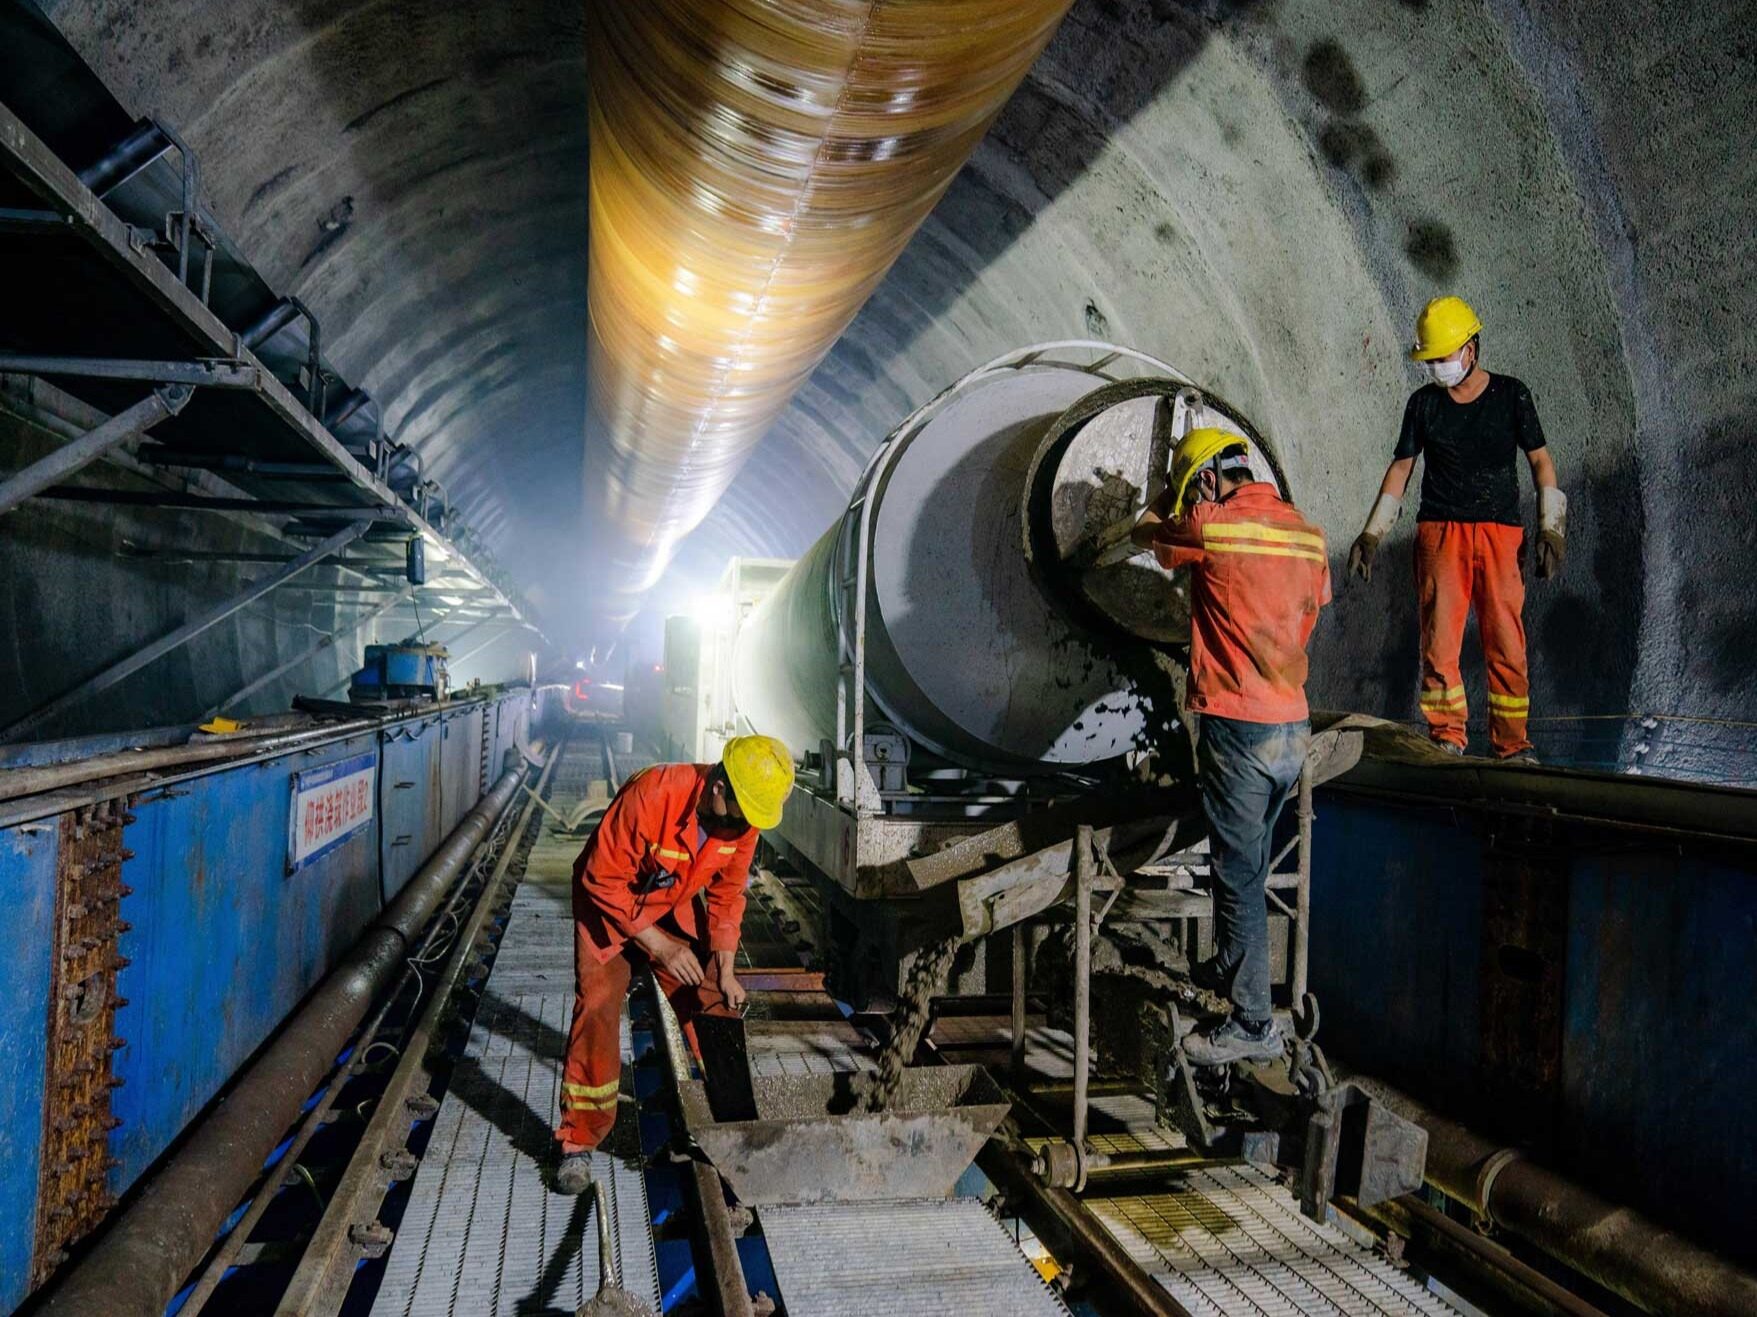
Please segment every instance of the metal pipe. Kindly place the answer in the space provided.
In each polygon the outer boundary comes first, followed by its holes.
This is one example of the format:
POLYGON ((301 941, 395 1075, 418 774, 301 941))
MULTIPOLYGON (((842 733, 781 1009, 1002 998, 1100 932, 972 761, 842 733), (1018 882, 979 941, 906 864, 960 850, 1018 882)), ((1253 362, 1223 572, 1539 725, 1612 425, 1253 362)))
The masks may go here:
POLYGON ((12 740, 91 695, 110 688, 214 626, 358 538, 366 528, 364 523, 356 523, 336 532, 272 574, 246 587, 243 591, 86 680, 0 731, 0 741, 12 740))
POLYGON ((141 120, 113 149, 78 173, 79 181, 101 199, 171 151, 173 143, 158 124, 150 120, 141 120))
POLYGON ((1675 1317, 1716 1317, 1757 1312, 1757 1277, 1627 1207, 1614 1204, 1559 1174, 1424 1107, 1414 1099, 1380 1081, 1338 1069, 1338 1074, 1429 1133, 1426 1180, 1493 1222, 1647 1312, 1675 1317))
POLYGON ((380 725, 380 719, 363 718, 346 722, 328 724, 296 732, 230 736, 210 742, 169 746, 155 749, 136 749, 64 763, 0 770, 0 802, 36 795, 107 778, 189 768, 233 758, 261 756, 349 736, 380 725))
POLYGON ((1093 829, 1088 823, 1077 826, 1074 840, 1073 873, 1075 892, 1075 912, 1073 1128, 1072 1136, 1077 1172, 1073 1189, 1077 1192, 1084 1188, 1086 1176, 1086 1141, 1089 1111, 1090 1055, 1090 1008, 1092 935, 1093 829))
POLYGON ((52 1293, 42 1311, 57 1314, 105 1313, 112 1317, 157 1317, 214 1240, 215 1233, 258 1175, 261 1165, 360 1024, 376 995, 402 966, 409 947, 517 791, 523 772, 509 769, 465 817, 257 1059, 193 1131, 52 1293))
POLYGON ((192 390, 187 385, 174 385, 156 390, 136 404, 14 474, 0 484, 0 516, 57 484, 163 420, 180 412, 191 396, 192 390))
POLYGON ((125 490, 57 485, 41 491, 38 497, 71 502, 182 509, 212 512, 245 512, 263 515, 302 515, 308 517, 322 516, 329 523, 339 520, 401 520, 403 511, 386 504, 351 505, 284 500, 226 497, 211 497, 166 490, 125 490))
POLYGON ((1305 1011, 1304 1002, 1308 987, 1312 860, 1311 852, 1314 820, 1313 793, 1314 774, 1309 755, 1302 766, 1299 779, 1297 813, 1298 876, 1289 980, 1291 1001, 1298 1010, 1305 1011))
POLYGON ((1603 1312, 1493 1242, 1410 1195, 1366 1208, 1350 1199, 1345 1205, 1347 1211, 1406 1238, 1450 1271, 1467 1274, 1525 1312, 1548 1317, 1607 1317, 1603 1312))
POLYGON ((1012 974, 1011 991, 1010 1052, 1010 1070, 1016 1081, 1023 1078, 1027 1020, 1027 981, 1025 925, 1021 920, 1013 925, 1011 931, 1012 974))
POLYGON ((321 463, 270 461, 244 457, 234 454, 207 453, 154 446, 138 450, 135 455, 138 460, 155 465, 201 470, 247 473, 270 479, 294 479, 318 482, 347 482, 350 478, 331 464, 321 463))
POLYGON ((270 339, 300 315, 298 304, 287 298, 281 298, 253 322, 239 333, 244 347, 253 350, 270 339))
POLYGON ((355 388, 336 402, 323 419, 324 426, 332 430, 350 418, 362 407, 371 401, 370 395, 363 389, 355 388))

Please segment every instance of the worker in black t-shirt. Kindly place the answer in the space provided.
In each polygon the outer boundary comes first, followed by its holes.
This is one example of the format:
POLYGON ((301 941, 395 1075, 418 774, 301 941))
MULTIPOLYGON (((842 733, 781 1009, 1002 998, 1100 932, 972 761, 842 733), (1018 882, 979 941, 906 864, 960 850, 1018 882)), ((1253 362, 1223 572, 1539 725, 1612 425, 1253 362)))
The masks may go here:
POLYGON ((1426 455, 1416 541, 1416 567, 1421 629, 1422 671, 1419 703, 1434 742, 1455 755, 1465 752, 1467 708, 1459 661, 1468 612, 1476 608, 1487 668, 1491 744, 1499 759, 1536 763, 1528 733, 1529 693, 1524 624, 1523 533, 1519 512, 1516 453, 1525 453, 1537 491, 1539 511, 1536 575, 1546 579, 1559 570, 1564 550, 1566 506, 1530 392, 1513 376, 1491 374, 1479 367, 1481 320, 1462 298, 1442 297, 1429 302, 1418 318, 1412 359, 1424 364, 1432 382, 1414 391, 1407 404, 1400 438, 1367 524, 1350 551, 1348 571, 1369 582, 1378 545, 1395 521, 1417 456, 1426 455))

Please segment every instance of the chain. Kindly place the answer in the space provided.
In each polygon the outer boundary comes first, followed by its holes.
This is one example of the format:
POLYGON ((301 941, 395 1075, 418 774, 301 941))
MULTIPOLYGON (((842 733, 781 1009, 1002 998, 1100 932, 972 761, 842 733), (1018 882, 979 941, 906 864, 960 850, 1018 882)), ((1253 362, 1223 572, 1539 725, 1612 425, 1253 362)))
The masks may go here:
POLYGON ((943 993, 952 962, 962 943, 961 935, 953 935, 926 951, 916 959, 893 1015, 891 1036, 877 1058, 877 1070, 857 1077, 854 1084, 856 1105, 870 1112, 883 1111, 895 1096, 904 1072, 929 1024, 933 1000, 943 993))

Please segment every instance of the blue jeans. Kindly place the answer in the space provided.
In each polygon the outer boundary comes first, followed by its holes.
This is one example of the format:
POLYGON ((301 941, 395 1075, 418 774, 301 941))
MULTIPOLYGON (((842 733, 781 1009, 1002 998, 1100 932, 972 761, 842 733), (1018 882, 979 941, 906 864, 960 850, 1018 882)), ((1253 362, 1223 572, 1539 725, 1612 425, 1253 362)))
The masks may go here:
POLYGON ((1215 964, 1239 1018, 1257 1023, 1271 1016, 1271 990, 1265 885, 1272 856, 1272 835, 1285 803, 1296 788, 1310 737, 1309 723, 1261 724, 1203 715, 1197 756, 1201 797, 1209 824, 1216 916, 1215 964))

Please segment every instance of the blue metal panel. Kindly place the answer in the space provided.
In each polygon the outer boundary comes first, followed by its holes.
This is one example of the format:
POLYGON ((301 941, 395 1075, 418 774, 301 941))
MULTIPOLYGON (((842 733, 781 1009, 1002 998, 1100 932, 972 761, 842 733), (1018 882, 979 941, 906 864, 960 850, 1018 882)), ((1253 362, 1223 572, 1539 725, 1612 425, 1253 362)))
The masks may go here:
POLYGON ((1751 1262, 1757 1255, 1741 1208, 1757 1178, 1757 1148, 1745 1130, 1757 1078, 1757 875, 1703 857, 1617 854, 1580 857, 1573 868, 1564 1014, 1563 1083, 1568 1118, 1563 1125, 1563 1159, 1576 1173, 1614 1198, 1629 1199, 1669 1218, 1712 1245, 1751 1262))
MULTIPOLYGON (((1698 848, 1642 851, 1624 841, 1616 850, 1553 851, 1567 895, 1561 990, 1560 1078, 1553 1112, 1557 1140, 1536 1154, 1566 1173, 1748 1263, 1757 1257, 1736 1205, 1757 1181, 1757 1149, 1740 1131, 1757 1077, 1757 873, 1698 848)), ((1482 820, 1472 811, 1382 806, 1323 791, 1314 838, 1312 980, 1323 1008, 1322 1042, 1337 1056, 1488 1132, 1502 1115, 1491 1099, 1495 1077, 1482 1073, 1483 912, 1487 888, 1482 820)), ((1575 845, 1595 845, 1597 837, 1581 831, 1575 845)))
POLYGON ((121 953, 132 961, 118 976, 118 992, 130 1000, 114 1068, 124 1084, 114 1095, 113 1112, 124 1122, 112 1136, 112 1154, 121 1161, 110 1185, 119 1192, 136 1179, 349 947, 379 908, 376 827, 367 829, 301 871, 286 874, 286 850, 294 773, 375 750, 376 736, 370 734, 305 752, 214 773, 141 798, 125 839, 136 855, 124 864, 123 879, 133 890, 121 913, 134 927, 121 938, 121 953))
POLYGON ((0 1221, 0 1311, 11 1311, 27 1293, 34 1238, 39 1160, 43 1129, 45 1053, 54 931, 56 867, 60 831, 54 820, 0 831, 0 945, 9 949, 0 988, 0 1221))
POLYGON ((441 835, 449 833, 481 796, 477 786, 480 770, 479 710, 451 711, 443 716, 441 781, 442 785, 441 835))
POLYGON ((381 809, 381 856, 383 868, 383 899, 387 902, 398 893, 445 834, 439 829, 440 763, 439 748, 441 735, 437 717, 393 727, 382 735, 382 757, 379 778, 379 797, 381 809))
POLYGON ((1441 1091, 1468 1101, 1476 1089, 1482 891, 1480 839, 1443 811, 1383 808, 1321 794, 1314 834, 1310 979, 1322 1010, 1320 1040, 1357 1067, 1415 1092, 1441 1091))

